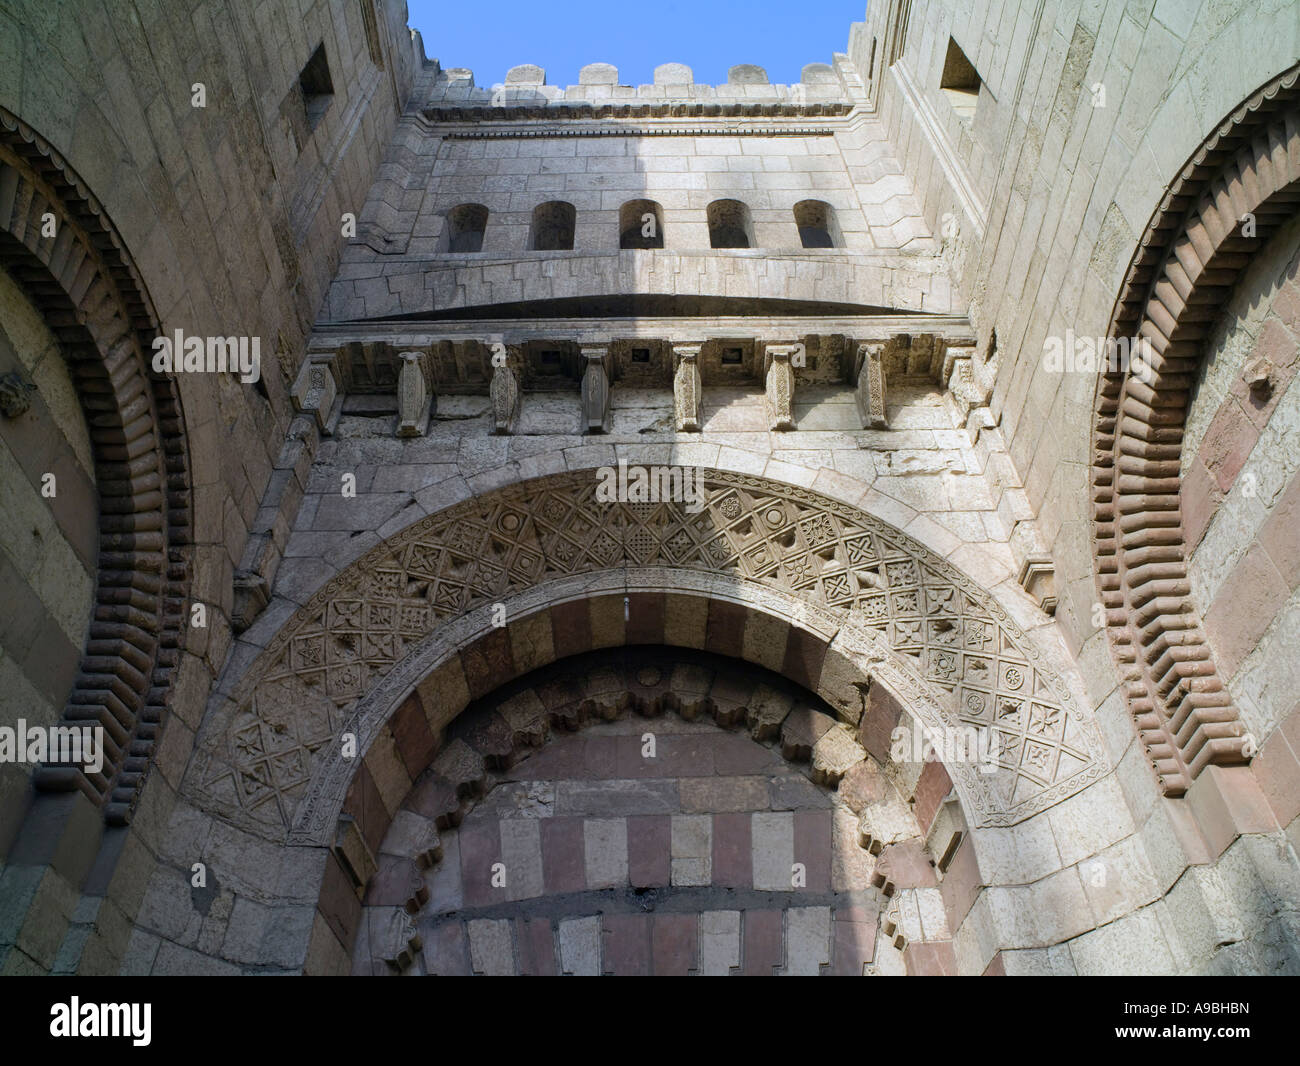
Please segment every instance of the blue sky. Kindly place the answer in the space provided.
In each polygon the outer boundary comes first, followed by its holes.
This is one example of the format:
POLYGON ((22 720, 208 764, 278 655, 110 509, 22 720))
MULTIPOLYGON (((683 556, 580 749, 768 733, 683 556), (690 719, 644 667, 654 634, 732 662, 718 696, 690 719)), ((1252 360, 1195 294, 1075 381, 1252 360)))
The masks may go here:
POLYGON ((408 0, 410 25, 422 32, 426 53, 446 67, 468 67, 474 71, 476 85, 489 86, 503 81, 507 70, 516 64, 535 63, 545 68, 549 85, 577 84, 580 66, 593 62, 610 62, 619 68, 621 84, 650 84, 656 64, 679 61, 693 68, 696 83, 725 83, 728 67, 744 62, 764 66, 772 83, 797 83, 802 66, 811 62, 830 62, 832 53, 846 51, 850 24, 863 19, 866 0, 664 0, 658 4, 623 0, 566 0, 556 3, 519 0, 458 0, 408 0))

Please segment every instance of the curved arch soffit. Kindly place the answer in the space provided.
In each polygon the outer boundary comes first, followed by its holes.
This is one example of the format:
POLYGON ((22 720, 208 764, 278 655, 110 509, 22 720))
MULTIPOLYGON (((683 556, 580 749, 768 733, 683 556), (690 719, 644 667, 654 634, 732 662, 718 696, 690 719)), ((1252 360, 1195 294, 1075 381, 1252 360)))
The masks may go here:
POLYGON ((1191 595, 1182 523, 1180 455, 1191 390, 1204 359, 1204 342, 1251 257, 1300 207, 1300 65, 1268 83, 1228 117, 1194 154, 1158 207, 1133 258, 1112 318, 1110 337, 1145 338, 1153 350, 1148 381, 1122 367, 1099 377, 1093 427, 1093 519, 1095 571, 1112 651, 1140 737, 1165 795, 1180 796, 1207 765, 1247 762, 1244 726, 1216 666, 1191 595), (1256 226, 1252 237, 1242 231, 1248 219, 1256 226))
POLYGON ((874 674, 931 728, 962 723, 1000 731, 1006 769, 981 780, 972 767, 952 767, 973 824, 1011 825, 1085 787, 1107 769, 1099 735, 1062 677, 995 600, 956 569, 889 524, 822 494, 751 475, 703 469, 704 507, 694 515, 678 505, 598 502, 593 471, 578 471, 527 481, 475 497, 419 521, 377 546, 319 590, 278 632, 203 726, 185 784, 200 803, 263 835, 316 843, 327 840, 356 761, 342 758, 334 741, 344 730, 356 733, 362 752, 410 688, 441 663, 493 630, 493 605, 504 604, 510 623, 557 603, 641 591, 699 596, 737 603, 810 632, 830 650, 811 688, 843 711, 862 707, 859 683, 874 674))
POLYGON ((130 253, 101 206, 60 154, 24 122, 0 107, 0 262, 30 297, 58 339, 70 369, 90 435, 99 501, 99 552, 93 612, 79 670, 63 714, 64 725, 104 728, 105 760, 102 772, 88 775, 79 765, 43 765, 33 778, 38 788, 53 791, 80 789, 102 806, 109 824, 129 822, 161 732, 183 636, 191 538, 189 456, 179 395, 172 381, 153 372, 145 353, 159 330, 157 315, 130 253), (55 219, 52 236, 44 224, 48 215, 55 219))

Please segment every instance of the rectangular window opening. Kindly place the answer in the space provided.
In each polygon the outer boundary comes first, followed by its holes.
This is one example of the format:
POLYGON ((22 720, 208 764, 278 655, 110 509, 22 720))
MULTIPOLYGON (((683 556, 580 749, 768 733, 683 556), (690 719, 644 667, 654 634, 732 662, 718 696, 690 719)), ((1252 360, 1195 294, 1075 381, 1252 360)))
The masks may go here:
POLYGON ((968 125, 973 122, 980 93, 981 81, 979 74, 954 39, 950 37, 941 78, 940 88, 947 97, 961 121, 968 125))
POLYGON ((315 50, 300 75, 299 82, 309 127, 314 130, 332 104, 334 91, 323 41, 315 50))

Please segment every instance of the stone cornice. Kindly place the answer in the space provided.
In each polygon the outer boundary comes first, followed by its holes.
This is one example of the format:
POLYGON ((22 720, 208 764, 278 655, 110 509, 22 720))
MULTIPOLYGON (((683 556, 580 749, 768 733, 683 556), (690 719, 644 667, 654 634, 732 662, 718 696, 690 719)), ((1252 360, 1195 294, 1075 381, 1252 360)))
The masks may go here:
MULTIPOLYGON (((592 127, 587 131, 573 125, 575 121, 646 119, 741 119, 772 118, 781 119, 844 118, 854 110, 854 105, 845 102, 798 104, 788 102, 732 103, 678 101, 650 102, 639 101, 634 103, 569 103, 550 105, 428 105, 420 110, 426 121, 439 125, 469 123, 473 131, 447 132, 447 136, 509 136, 510 132, 484 131, 478 128, 485 123, 545 123, 570 136, 631 135, 658 136, 701 132, 696 130, 683 131, 655 126, 633 129, 624 126, 592 127)), ((784 125, 775 126, 771 132, 748 124, 734 131, 742 135, 797 135, 800 131, 784 125)))

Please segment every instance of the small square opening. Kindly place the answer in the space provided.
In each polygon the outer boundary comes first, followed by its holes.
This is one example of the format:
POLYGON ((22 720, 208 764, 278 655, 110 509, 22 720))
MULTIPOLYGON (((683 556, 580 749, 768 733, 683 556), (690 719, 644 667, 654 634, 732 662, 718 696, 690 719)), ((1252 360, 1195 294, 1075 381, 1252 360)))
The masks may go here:
POLYGON ((648 364, 650 361, 650 348, 633 348, 631 351, 631 363, 648 364))
POLYGON ((743 361, 743 349, 734 347, 732 348, 724 348, 721 357, 721 365, 740 365, 743 361))

